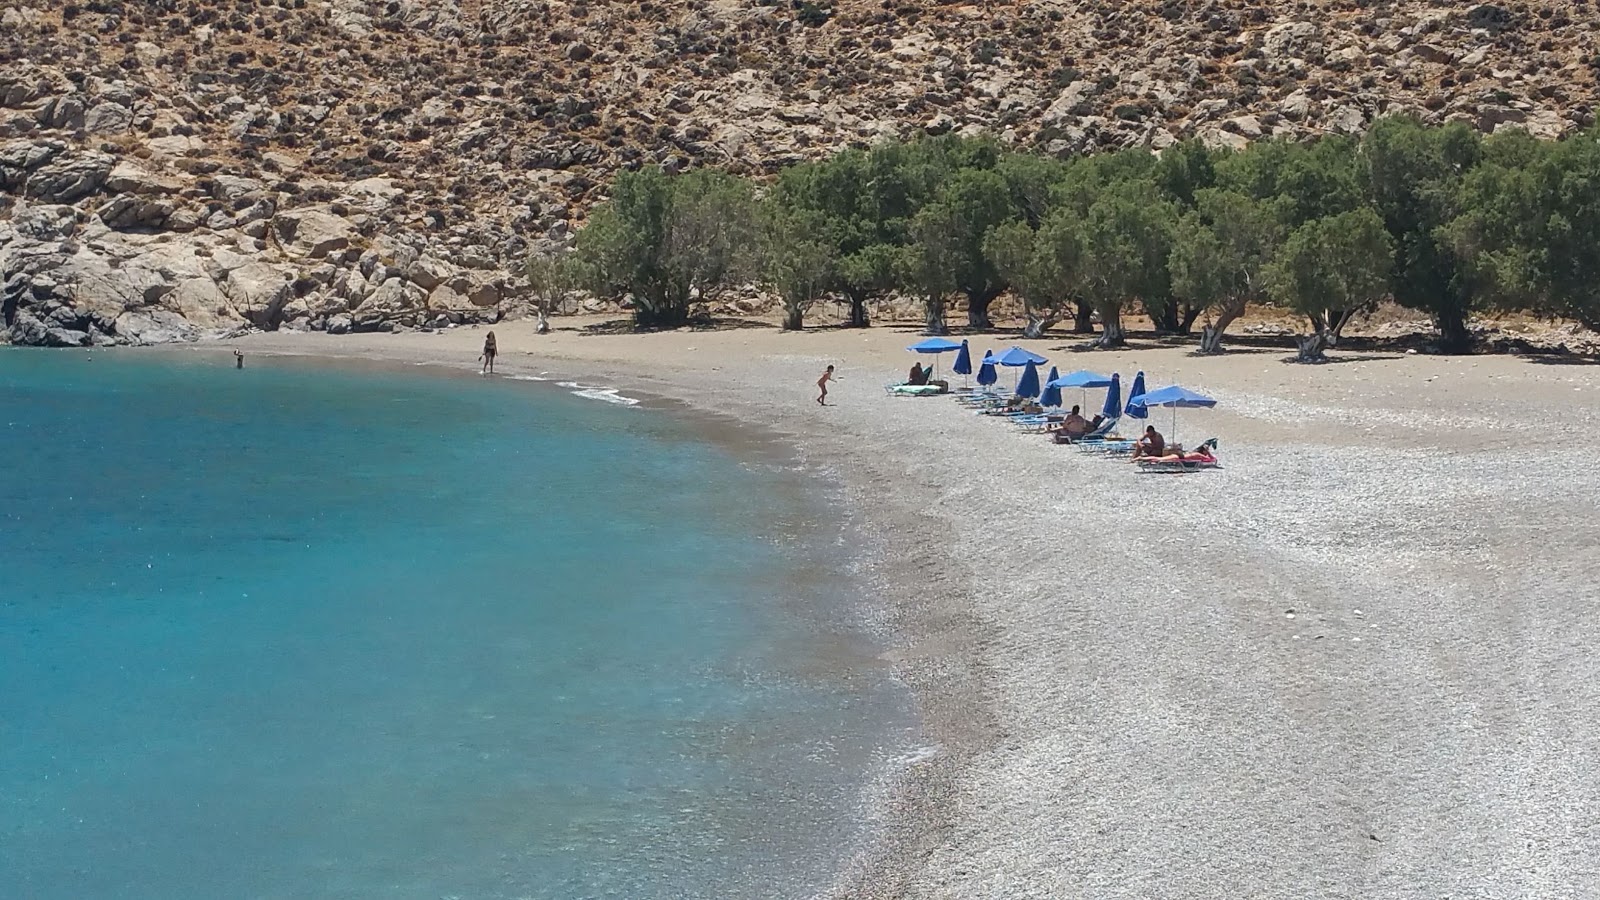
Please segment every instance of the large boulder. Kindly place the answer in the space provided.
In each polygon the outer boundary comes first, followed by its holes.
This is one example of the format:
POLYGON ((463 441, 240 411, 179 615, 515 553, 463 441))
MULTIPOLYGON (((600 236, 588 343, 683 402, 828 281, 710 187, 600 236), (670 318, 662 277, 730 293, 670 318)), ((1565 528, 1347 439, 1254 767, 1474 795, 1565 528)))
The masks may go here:
POLYGON ((95 212, 107 227, 117 230, 156 229, 162 227, 174 211, 174 206, 168 201, 143 198, 126 194, 115 196, 95 212))
POLYGON ((15 140, 0 146, 0 190, 13 189, 24 185, 29 174, 48 163, 65 150, 65 145, 57 141, 41 141, 15 140))
POLYGON ((182 190, 186 185, 185 179, 168 174, 158 174, 131 160, 124 159, 117 162, 110 172, 104 185, 111 192, 147 195, 162 195, 176 193, 182 190))
POLYGON ((293 296, 294 271, 288 267, 262 261, 251 261, 228 272, 221 287, 237 314, 259 328, 270 330, 278 324, 284 306, 293 296))
POLYGON ((272 230, 279 244, 288 255, 312 259, 323 259, 331 253, 346 250, 359 236, 359 231, 350 221, 327 210, 315 208, 280 211, 272 221, 272 230))
POLYGON ((89 153, 79 156, 61 157, 33 171, 24 185, 24 196, 49 203, 72 203, 98 190, 108 177, 113 167, 111 156, 99 153, 89 153))
POLYGON ((131 109, 118 103, 107 101, 95 105, 83 114, 83 129, 92 134, 113 134, 129 131, 132 125, 134 117, 131 109))
POLYGON ((198 329, 181 315, 165 309, 127 311, 115 319, 113 328, 116 336, 130 343, 142 345, 191 341, 198 338, 198 329))

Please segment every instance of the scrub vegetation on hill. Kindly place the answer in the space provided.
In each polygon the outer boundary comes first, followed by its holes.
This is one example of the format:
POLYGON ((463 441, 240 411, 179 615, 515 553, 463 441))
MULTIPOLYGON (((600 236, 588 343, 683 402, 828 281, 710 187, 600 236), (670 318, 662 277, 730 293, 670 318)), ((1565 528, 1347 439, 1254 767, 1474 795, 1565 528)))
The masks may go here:
POLYGON ((963 300, 970 329, 990 328, 989 305, 1009 290, 1024 304, 1028 337, 1065 325, 1108 348, 1124 344, 1123 315, 1142 312, 1165 334, 1189 335, 1200 324, 1200 351, 1220 353, 1226 329, 1254 303, 1282 306, 1305 316, 1309 332, 1299 340, 1302 358, 1319 359, 1348 323, 1388 299, 1429 316, 1445 353, 1471 350, 1470 314, 1518 310, 1600 328, 1600 259, 1591 242, 1600 230, 1600 132, 1590 130, 1550 142, 1513 128, 1486 138, 1460 122, 1434 127, 1404 116, 1381 119, 1361 138, 1331 135, 1308 141, 1264 140, 1236 150, 1186 140, 1159 154, 1133 148, 1068 158, 1011 150, 993 140, 949 135, 886 143, 788 167, 768 184, 709 169, 674 177, 655 167, 620 174, 566 259, 539 258, 529 265, 547 285, 582 286, 602 296, 630 295, 637 326, 670 327, 687 322, 696 304, 734 288, 760 282, 782 298, 785 328, 799 329, 814 302, 830 295, 849 302, 851 325, 867 326, 873 304, 894 295, 921 299, 929 334, 945 333, 951 300, 963 300))

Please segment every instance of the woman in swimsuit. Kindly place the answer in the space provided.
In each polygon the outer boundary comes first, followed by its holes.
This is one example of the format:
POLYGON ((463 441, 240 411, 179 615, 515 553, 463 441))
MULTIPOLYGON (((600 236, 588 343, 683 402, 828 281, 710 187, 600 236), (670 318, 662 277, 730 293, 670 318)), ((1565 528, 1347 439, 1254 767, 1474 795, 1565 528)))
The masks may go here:
POLYGON ((491 329, 486 336, 481 358, 484 364, 482 374, 493 374, 495 358, 497 354, 497 346, 495 334, 491 329))

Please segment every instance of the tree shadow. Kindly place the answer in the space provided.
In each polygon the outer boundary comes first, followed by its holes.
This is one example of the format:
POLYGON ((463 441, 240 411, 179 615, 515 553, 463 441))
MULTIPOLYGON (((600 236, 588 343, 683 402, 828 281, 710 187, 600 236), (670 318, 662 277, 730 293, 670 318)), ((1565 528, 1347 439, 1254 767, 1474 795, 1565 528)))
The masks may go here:
POLYGON ((1186 355, 1191 358, 1203 359, 1233 356, 1260 355, 1277 355, 1282 353, 1285 348, 1281 347, 1235 346, 1225 343, 1219 353, 1205 353, 1197 349, 1191 351, 1186 355))
POLYGON ((1535 354, 1516 354, 1520 359, 1536 365, 1555 366, 1589 366, 1600 365, 1600 358, 1570 352, 1564 353, 1554 353, 1546 352, 1535 354))
POLYGON ((752 329, 774 329, 772 323, 736 317, 695 317, 681 327, 638 327, 632 318, 612 319, 584 326, 565 329, 577 331, 584 336, 639 334, 681 331, 696 332, 707 332, 752 329))
POLYGON ((1286 364, 1316 366, 1338 364, 1397 360, 1404 358, 1405 354, 1393 353, 1353 353, 1333 351, 1339 355, 1331 355, 1317 360, 1302 360, 1296 355, 1284 357, 1280 361, 1286 364))

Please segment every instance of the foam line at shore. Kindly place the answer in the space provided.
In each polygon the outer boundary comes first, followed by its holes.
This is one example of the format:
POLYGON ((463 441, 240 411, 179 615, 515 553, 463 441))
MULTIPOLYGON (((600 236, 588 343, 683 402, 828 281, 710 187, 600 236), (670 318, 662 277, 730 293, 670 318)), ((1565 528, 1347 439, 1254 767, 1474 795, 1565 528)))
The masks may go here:
POLYGON ((632 407, 641 403, 638 399, 628 397, 621 394, 618 388, 585 385, 575 382, 558 382, 558 386, 569 389, 574 396, 620 405, 632 407))

